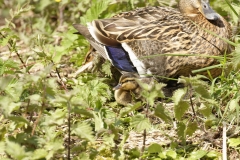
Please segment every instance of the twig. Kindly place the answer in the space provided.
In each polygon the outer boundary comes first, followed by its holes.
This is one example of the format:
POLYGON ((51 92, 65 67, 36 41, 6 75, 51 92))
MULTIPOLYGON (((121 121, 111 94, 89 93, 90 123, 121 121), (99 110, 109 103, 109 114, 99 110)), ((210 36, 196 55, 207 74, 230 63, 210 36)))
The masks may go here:
POLYGON ((33 136, 39 121, 44 110, 45 106, 46 102, 45 104, 46 91, 46 87, 44 86, 43 94, 42 98, 43 96, 43 100, 41 109, 35 122, 34 123, 31 135, 33 136))
POLYGON ((71 133, 70 135, 71 129, 71 124, 70 126, 71 122, 71 114, 70 116, 71 109, 69 101, 68 102, 68 144, 67 148, 68 152, 67 157, 68 155, 68 160, 72 159, 70 157, 70 147, 71 133))
POLYGON ((191 105, 192 110, 194 115, 194 117, 196 117, 196 113, 194 107, 193 107, 192 94, 192 87, 190 83, 189 86, 190 89, 188 89, 189 93, 189 97, 191 105))
MULTIPOLYGON (((26 64, 25 64, 20 55, 16 49, 14 44, 12 40, 10 40, 8 41, 9 47, 8 45, 9 50, 13 50, 16 54, 19 59, 23 65, 25 69, 27 68, 26 64)), ((3 38, 7 38, 1 33, 0 33, 3 38)), ((27 71, 28 74, 31 74, 29 73, 31 72, 27 71)))
MULTIPOLYGON (((33 136, 36 129, 38 123, 41 117, 43 110, 44 107, 42 106, 37 118, 35 122, 34 123, 32 131, 31 136, 33 136)), ((44 104, 43 103, 43 105, 44 105, 44 104)))
MULTIPOLYGON (((141 151, 141 155, 143 155, 145 149, 146 143, 146 135, 147 137, 146 133, 146 129, 144 129, 143 136, 143 145, 141 151)), ((148 117, 148 115, 149 105, 148 102, 146 106, 147 108, 145 115, 147 119, 148 117)))
MULTIPOLYGON (((68 142, 67 147, 67 158, 68 160, 72 159, 70 157, 70 148, 71 132, 71 117, 70 112, 71 114, 71 109, 69 101, 68 102, 68 140, 67 144, 68 142)), ((69 91, 68 90, 64 82, 63 81, 58 69, 59 68, 56 68, 56 72, 59 80, 61 81, 59 82, 65 90, 65 91, 69 91)), ((52 63, 54 64, 53 60, 52 63)))
MULTIPOLYGON (((68 90, 64 82, 63 81, 58 69, 59 68, 56 68, 56 72, 59 80, 61 81, 59 82, 65 90, 65 91, 69 91, 68 90)), ((53 62, 52 61, 52 63, 53 63, 53 62)))
POLYGON ((60 6, 59 9, 59 25, 62 26, 63 26, 64 20, 64 12, 66 5, 67 4, 60 6))
POLYGON ((143 145, 141 151, 141 155, 143 155, 145 149, 146 141, 146 129, 144 129, 143 136, 143 145))
POLYGON ((226 140, 227 142, 226 133, 226 123, 225 122, 221 123, 223 124, 223 136, 222 134, 223 138, 223 142, 222 151, 222 156, 223 160, 227 160, 227 146, 226 142, 227 144, 226 140))

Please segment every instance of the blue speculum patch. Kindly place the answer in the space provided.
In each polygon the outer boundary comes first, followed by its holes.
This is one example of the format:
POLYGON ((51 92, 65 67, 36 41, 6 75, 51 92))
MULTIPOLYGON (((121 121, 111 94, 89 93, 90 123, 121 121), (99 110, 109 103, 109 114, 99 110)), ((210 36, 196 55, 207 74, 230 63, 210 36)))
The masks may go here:
POLYGON ((136 68, 134 66, 131 61, 127 52, 121 47, 116 47, 106 46, 106 49, 108 53, 109 57, 112 61, 113 65, 119 69, 120 70, 126 71, 129 72, 137 72, 136 68))

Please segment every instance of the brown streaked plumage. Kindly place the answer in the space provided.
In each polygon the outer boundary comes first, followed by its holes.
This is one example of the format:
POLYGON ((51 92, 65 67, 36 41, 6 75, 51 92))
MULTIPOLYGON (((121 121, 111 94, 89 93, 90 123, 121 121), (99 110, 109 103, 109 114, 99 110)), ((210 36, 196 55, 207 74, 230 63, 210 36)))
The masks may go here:
MULTIPOLYGON (((223 55, 225 52, 230 54, 230 45, 223 40, 209 33, 206 30, 213 32, 222 38, 229 39, 231 36, 231 28, 227 21, 222 17, 211 9, 208 0, 179 0, 179 11, 175 9, 167 7, 150 7, 142 8, 119 14, 111 18, 107 19, 94 20, 88 24, 88 30, 83 25, 73 25, 77 30, 88 39, 95 49, 102 55, 109 59, 103 46, 110 46, 118 48, 122 48, 127 52, 130 59, 137 71, 129 71, 138 73, 141 76, 145 74, 151 74, 157 77, 158 76, 172 78, 176 78, 180 76, 186 76, 193 75, 191 70, 199 69, 219 63, 216 59, 204 57, 202 56, 216 56, 223 55), (169 54, 189 54, 195 56, 169 56, 169 54), (158 55, 160 56, 150 57, 153 55, 158 55)), ((212 77, 216 77, 221 73, 221 69, 217 68, 210 70, 212 77)), ((201 74, 207 75, 207 72, 202 72, 201 74)), ((160 81, 165 81, 165 79, 159 78, 160 81)))

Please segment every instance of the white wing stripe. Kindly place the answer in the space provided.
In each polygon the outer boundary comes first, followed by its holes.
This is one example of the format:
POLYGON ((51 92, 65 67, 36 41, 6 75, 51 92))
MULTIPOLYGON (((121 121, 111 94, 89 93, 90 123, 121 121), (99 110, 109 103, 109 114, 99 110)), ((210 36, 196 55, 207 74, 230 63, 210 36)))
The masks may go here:
POLYGON ((145 66, 137 57, 133 51, 126 43, 123 43, 121 44, 124 49, 126 50, 129 55, 130 59, 135 67, 136 67, 137 70, 139 75, 141 76, 139 77, 144 77, 146 75, 146 71, 145 66))

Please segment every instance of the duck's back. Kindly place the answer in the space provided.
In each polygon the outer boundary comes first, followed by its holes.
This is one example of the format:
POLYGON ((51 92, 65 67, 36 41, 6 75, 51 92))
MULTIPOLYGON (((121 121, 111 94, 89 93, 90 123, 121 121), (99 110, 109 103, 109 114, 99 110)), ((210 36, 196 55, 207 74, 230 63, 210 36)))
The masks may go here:
MULTIPOLYGON (((91 24, 89 30, 93 36, 94 39, 107 46, 122 47, 129 53, 131 60, 131 53, 135 56, 132 60, 133 64, 135 63, 133 59, 137 58, 136 63, 142 62, 141 66, 145 73, 155 75, 175 78, 181 75, 186 76, 192 73, 190 71, 212 65, 217 63, 216 59, 204 57, 203 55, 208 56, 218 56, 230 52, 230 45, 220 38, 229 39, 231 35, 231 30, 229 24, 220 15, 219 19, 210 21, 200 14, 194 17, 189 17, 182 14, 177 10, 169 7, 149 7, 145 8, 142 8, 132 11, 119 14, 110 19, 94 20, 91 24), (184 54, 185 56, 168 56, 172 54, 184 54), (220 37, 217 37, 209 32, 213 32, 220 37), (188 54, 196 56, 187 56, 188 54)), ((219 69, 215 69, 210 71, 213 77, 218 76, 221 70, 219 69)))

